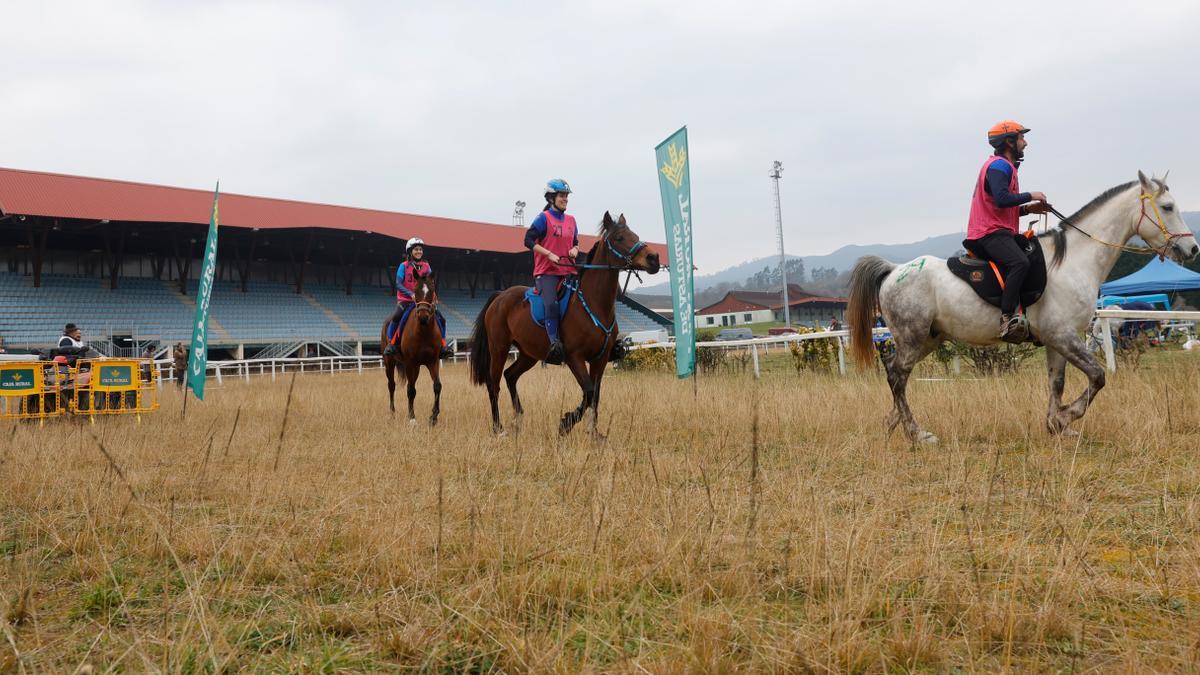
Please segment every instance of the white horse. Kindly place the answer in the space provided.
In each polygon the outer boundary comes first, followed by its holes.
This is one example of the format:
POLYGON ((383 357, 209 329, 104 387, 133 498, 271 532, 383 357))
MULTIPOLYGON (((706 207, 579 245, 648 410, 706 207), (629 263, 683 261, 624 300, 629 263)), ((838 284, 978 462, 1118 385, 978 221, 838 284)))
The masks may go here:
MULTIPOLYGON (((1182 262, 1194 258, 1200 250, 1196 239, 1183 220, 1164 179, 1149 179, 1139 170, 1138 180, 1107 190, 1058 227, 1041 237, 1047 261, 1047 284, 1041 299, 1026 310, 1032 336, 1045 345, 1050 389, 1047 428, 1052 434, 1074 434, 1067 426, 1082 416, 1105 383, 1104 370, 1086 347, 1081 335, 1094 313, 1099 289, 1122 251, 1136 234, 1156 253, 1182 262), (1088 388, 1069 405, 1062 405, 1065 366, 1068 361, 1088 377, 1088 388)), ((851 351, 860 365, 869 366, 875 357, 871 332, 877 303, 895 340, 895 356, 884 363, 895 404, 887 420, 889 434, 901 422, 910 441, 936 443, 937 437, 917 426, 906 398, 906 384, 914 366, 947 338, 975 345, 990 345, 999 342, 1000 310, 981 299, 967 283, 953 274, 943 259, 926 255, 899 266, 874 256, 861 258, 853 269, 848 314, 851 325, 851 351)))

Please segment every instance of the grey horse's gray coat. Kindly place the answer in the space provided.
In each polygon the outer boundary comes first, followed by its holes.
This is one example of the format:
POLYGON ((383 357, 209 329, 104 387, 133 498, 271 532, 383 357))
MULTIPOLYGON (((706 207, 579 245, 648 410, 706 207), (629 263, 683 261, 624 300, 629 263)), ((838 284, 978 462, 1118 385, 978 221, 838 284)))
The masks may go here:
MULTIPOLYGON (((1108 190, 1067 220, 1079 229, 1064 226, 1043 240, 1047 261, 1047 284, 1043 297, 1026 312, 1034 336, 1046 346, 1050 393, 1046 427, 1053 434, 1073 433, 1067 427, 1082 415, 1105 383, 1105 371, 1086 348, 1081 336, 1094 313, 1100 285, 1114 265, 1123 245, 1137 235, 1152 247, 1180 262, 1194 258, 1200 248, 1181 216, 1164 180, 1149 179, 1140 170, 1136 181, 1108 190), (1089 381, 1086 390, 1068 405, 1062 405, 1065 365, 1069 362, 1083 372, 1089 381)), ((927 255, 899 266, 872 255, 859 260, 852 271, 848 316, 851 323, 851 350, 860 365, 870 365, 875 359, 871 331, 877 305, 895 341, 895 356, 884 364, 895 405, 888 418, 889 432, 900 424, 911 442, 937 442, 936 436, 919 428, 906 399, 906 386, 913 367, 947 338, 978 346, 998 343, 999 309, 981 300, 967 284, 952 274, 943 259, 927 255)))

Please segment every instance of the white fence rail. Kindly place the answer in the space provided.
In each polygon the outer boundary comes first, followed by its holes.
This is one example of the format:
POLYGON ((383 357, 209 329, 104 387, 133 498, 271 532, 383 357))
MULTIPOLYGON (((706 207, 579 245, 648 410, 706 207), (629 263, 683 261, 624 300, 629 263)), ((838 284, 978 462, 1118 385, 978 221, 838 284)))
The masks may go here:
MULTIPOLYGON (((1102 331, 1102 344, 1107 368, 1110 372, 1116 370, 1116 364, 1113 334, 1113 323, 1129 320, 1200 322, 1200 311, 1125 310, 1121 309, 1103 309, 1096 312, 1096 320, 1102 331)), ((717 347, 724 348, 751 347, 755 371, 755 376, 759 376, 758 347, 766 348, 770 345, 817 339, 829 339, 838 338, 838 350, 839 372, 845 375, 844 340, 849 334, 848 330, 831 331, 777 336, 741 340, 697 342, 697 347, 717 347)), ((631 349, 646 348, 674 348, 674 342, 633 345, 631 349)), ((874 335, 889 335, 887 328, 874 328, 874 335)))
POLYGON ((1096 319, 1101 329, 1103 347, 1107 369, 1111 372, 1116 371, 1116 364, 1113 334, 1113 321, 1142 320, 1165 321, 1171 320, 1196 322, 1200 320, 1200 311, 1125 310, 1121 309, 1101 309, 1096 312, 1096 319))
MULTIPOLYGON (((358 372, 382 368, 382 356, 326 356, 322 357, 303 357, 209 361, 207 365, 208 374, 220 383, 227 377, 249 379, 251 375, 276 377, 290 372, 334 374, 344 372, 358 372)), ((790 343, 810 340, 837 339, 839 373, 846 374, 845 347, 849 330, 830 331, 782 335, 740 340, 698 342, 696 346, 729 349, 750 349, 756 378, 760 375, 759 360, 760 349, 766 353, 776 346, 782 348, 790 343)), ((1129 320, 1200 322, 1200 311, 1172 311, 1104 309, 1096 311, 1096 319, 1102 331, 1104 353, 1108 370, 1116 371, 1113 335, 1113 323, 1129 320)), ((176 380, 174 362, 168 358, 154 361, 161 381, 176 380)), ((630 345, 630 349, 673 349, 675 345, 673 341, 630 345)), ((873 328, 874 336, 890 336, 887 328, 873 328)), ((454 361, 465 358, 465 354, 456 354, 454 361)))
MULTIPOLYGON (((839 374, 846 374, 845 353, 845 340, 849 335, 849 329, 844 330, 790 334, 749 339, 716 341, 698 341, 697 347, 709 347, 729 349, 750 347, 755 376, 760 377, 759 348, 768 351, 774 345, 784 346, 791 343, 812 340, 837 339, 839 374)), ((630 349, 674 348, 675 342, 659 342, 631 345, 630 349)), ((873 328, 873 336, 890 336, 888 328, 873 328)))

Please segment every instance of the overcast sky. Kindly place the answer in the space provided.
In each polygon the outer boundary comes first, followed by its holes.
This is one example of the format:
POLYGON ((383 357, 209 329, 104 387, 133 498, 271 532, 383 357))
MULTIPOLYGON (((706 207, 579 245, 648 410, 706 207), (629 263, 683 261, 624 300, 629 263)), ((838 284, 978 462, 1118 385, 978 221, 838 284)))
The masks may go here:
POLYGON ((207 188, 219 177, 223 191, 506 223, 518 198, 538 206, 546 178, 565 177, 576 191, 570 208, 583 227, 593 227, 605 209, 625 213, 636 230, 651 241, 665 240, 652 148, 681 125, 689 125, 696 260, 702 275, 776 251, 770 165, 783 160, 782 205, 788 253, 823 255, 844 244, 900 243, 964 229, 974 179, 987 152, 986 128, 1011 117, 1034 129, 1021 176, 1023 189, 1043 190, 1060 210, 1071 212, 1103 189, 1134 178, 1137 170, 1171 172, 1171 187, 1185 210, 1200 210, 1200 86, 1200 2, 1164 0, 1151 3, 1047 2, 739 2, 565 1, 516 3, 8 2, 0 11, 5 37, 0 66, 0 166, 207 188))

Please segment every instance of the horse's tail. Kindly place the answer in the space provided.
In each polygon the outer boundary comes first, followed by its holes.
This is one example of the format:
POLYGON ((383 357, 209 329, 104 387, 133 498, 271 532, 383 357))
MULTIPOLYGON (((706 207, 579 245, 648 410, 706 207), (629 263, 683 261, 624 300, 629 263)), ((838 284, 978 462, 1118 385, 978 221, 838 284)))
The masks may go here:
POLYGON ((480 385, 487 384, 491 368, 491 359, 490 348, 486 324, 486 316, 489 309, 500 294, 500 292, 495 292, 487 301, 479 313, 475 322, 471 339, 471 347, 469 356, 470 368, 470 379, 473 384, 480 385))
POLYGON ((850 348, 853 357, 860 367, 867 367, 873 364, 875 356, 872 334, 880 287, 886 276, 894 269, 895 265, 877 256, 866 256, 859 259, 852 269, 850 281, 850 293, 846 319, 850 325, 850 348))

